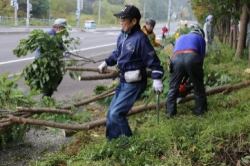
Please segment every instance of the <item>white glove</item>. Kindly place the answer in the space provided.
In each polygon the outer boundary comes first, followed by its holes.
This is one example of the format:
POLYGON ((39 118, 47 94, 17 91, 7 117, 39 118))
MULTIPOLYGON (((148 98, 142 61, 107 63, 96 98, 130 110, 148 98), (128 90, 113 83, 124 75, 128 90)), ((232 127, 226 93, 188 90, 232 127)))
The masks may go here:
POLYGON ((162 92, 163 90, 163 84, 161 79, 154 79, 153 82, 153 88, 155 92, 162 92))
POLYGON ((63 52, 63 57, 67 58, 70 57, 70 53, 68 51, 64 51, 66 52, 63 52))
POLYGON ((100 73, 103 73, 107 68, 107 63, 105 61, 101 63, 98 67, 100 73))

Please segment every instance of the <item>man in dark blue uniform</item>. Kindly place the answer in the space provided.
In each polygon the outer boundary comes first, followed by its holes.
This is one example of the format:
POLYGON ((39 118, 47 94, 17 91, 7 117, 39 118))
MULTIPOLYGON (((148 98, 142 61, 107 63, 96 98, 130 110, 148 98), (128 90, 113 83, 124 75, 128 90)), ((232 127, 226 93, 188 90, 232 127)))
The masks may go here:
POLYGON ((98 67, 101 73, 109 66, 117 65, 119 69, 120 73, 120 82, 116 90, 116 92, 111 102, 107 116, 106 129, 106 137, 110 140, 118 137, 123 135, 127 136, 131 136, 132 132, 129 126, 126 116, 129 111, 132 107, 134 103, 145 89, 146 88, 147 80, 146 67, 150 68, 152 71, 153 87, 156 92, 161 92, 163 89, 162 79, 163 75, 163 69, 157 56, 148 38, 141 30, 140 24, 139 24, 141 16, 140 12, 136 6, 130 5, 126 5, 124 9, 120 12, 113 15, 120 19, 121 29, 122 27, 121 33, 118 38, 116 48, 108 58, 102 63, 98 67))
POLYGON ((191 32, 185 35, 180 36, 176 42, 174 50, 174 54, 171 58, 170 69, 170 78, 169 91, 167 100, 166 104, 167 112, 168 117, 173 117, 177 112, 177 105, 176 100, 178 96, 178 92, 179 86, 184 77, 188 76, 194 87, 195 103, 195 107, 193 111, 194 115, 202 115, 207 109, 207 101, 206 97, 204 84, 203 79, 204 74, 203 73, 203 60, 204 62, 206 44, 204 38, 204 33, 202 29, 197 25, 193 25, 191 32))

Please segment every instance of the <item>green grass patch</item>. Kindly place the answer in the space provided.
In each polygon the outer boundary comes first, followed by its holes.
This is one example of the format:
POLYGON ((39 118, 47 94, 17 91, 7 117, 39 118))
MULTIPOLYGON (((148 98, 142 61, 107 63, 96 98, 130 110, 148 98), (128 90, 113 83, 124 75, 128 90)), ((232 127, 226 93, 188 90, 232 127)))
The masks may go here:
MULTIPOLYGON (((136 166, 141 165, 146 166, 153 165, 170 166, 174 165, 181 166, 194 166, 209 165, 213 166, 232 165, 240 164, 245 166, 250 164, 250 125, 249 121, 250 117, 250 87, 227 94, 219 94, 208 97, 208 112, 202 117, 197 117, 192 114, 192 110, 194 106, 194 101, 178 105, 178 113, 176 117, 168 120, 165 116, 165 109, 161 110, 160 117, 160 123, 157 125, 157 117, 155 109, 129 118, 129 122, 134 134, 131 138, 123 137, 110 142, 105 139, 103 128, 92 131, 79 133, 71 144, 62 149, 60 152, 46 155, 42 160, 32 162, 31 165, 64 165, 79 166, 83 165, 100 166, 124 166, 122 165, 136 166)), ((244 70, 247 66, 247 62, 243 60, 236 60, 233 56, 233 51, 224 45, 217 43, 216 49, 207 56, 204 65, 206 85, 211 86, 223 85, 229 83, 235 83, 249 79, 250 76, 244 73, 244 70)), ((149 87, 143 95, 144 99, 139 102, 155 102, 155 95, 149 87)), ((168 90, 168 77, 166 72, 164 94, 161 100, 165 100, 166 94, 168 90)), ((159 55, 161 59, 167 58, 167 55, 160 51, 159 55)), ((167 59, 164 63, 165 69, 167 66, 167 59)), ((102 91, 101 86, 98 90, 102 91)))

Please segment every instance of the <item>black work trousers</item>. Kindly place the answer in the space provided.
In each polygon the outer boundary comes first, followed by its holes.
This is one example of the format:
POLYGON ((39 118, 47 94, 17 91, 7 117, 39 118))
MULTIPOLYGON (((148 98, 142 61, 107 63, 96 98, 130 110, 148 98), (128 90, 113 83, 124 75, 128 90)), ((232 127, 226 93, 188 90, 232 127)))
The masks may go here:
POLYGON ((167 99, 166 103, 167 113, 170 116, 174 116, 177 112, 177 105, 176 100, 178 96, 178 91, 179 85, 180 85, 183 78, 187 75, 190 79, 194 86, 195 103, 195 107, 193 111, 194 115, 200 115, 204 113, 207 109, 207 101, 206 97, 204 84, 203 79, 204 74, 203 71, 203 60, 200 59, 197 54, 193 53, 190 53, 186 54, 178 54, 174 56, 171 60, 171 63, 170 70, 172 70, 170 76, 169 90, 167 99))

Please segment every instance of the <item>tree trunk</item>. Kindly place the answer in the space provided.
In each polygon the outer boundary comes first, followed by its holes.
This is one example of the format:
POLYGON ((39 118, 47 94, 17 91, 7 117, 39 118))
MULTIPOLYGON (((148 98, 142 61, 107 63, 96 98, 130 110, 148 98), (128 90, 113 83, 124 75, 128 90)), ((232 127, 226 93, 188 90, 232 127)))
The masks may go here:
MULTIPOLYGON (((248 34, 247 34, 248 36, 247 36, 248 37, 248 63, 250 67, 250 34, 249 34, 249 29, 247 29, 248 34)), ((248 27, 248 26, 250 26, 249 24, 250 24, 250 4, 248 5, 248 25, 247 28, 250 28, 250 27, 248 27)))
POLYGON ((230 29, 229 42, 230 47, 233 48, 233 24, 231 24, 230 29))
POLYGON ((226 18, 224 19, 223 20, 223 28, 224 30, 223 43, 228 44, 229 43, 230 29, 230 22, 227 21, 231 19, 230 18, 226 18))
POLYGON ((246 33, 248 18, 248 8, 247 4, 244 4, 242 8, 242 11, 240 19, 240 27, 239 40, 237 45, 237 49, 235 55, 238 58, 242 58, 243 50, 245 45, 246 37, 246 33))
POLYGON ((238 25, 236 21, 234 21, 232 27, 232 47, 235 51, 236 50, 238 41, 238 25))

